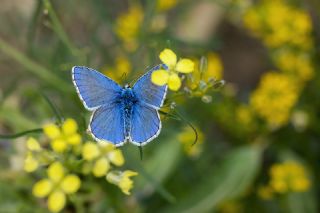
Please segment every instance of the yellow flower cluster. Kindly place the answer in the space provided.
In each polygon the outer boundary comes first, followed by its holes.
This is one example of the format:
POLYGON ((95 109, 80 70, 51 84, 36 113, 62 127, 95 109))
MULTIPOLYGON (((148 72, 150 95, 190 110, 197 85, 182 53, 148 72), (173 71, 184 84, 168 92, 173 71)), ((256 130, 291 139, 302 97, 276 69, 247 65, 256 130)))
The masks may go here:
POLYGON ((125 194, 129 194, 133 186, 133 181, 129 178, 138 174, 130 170, 123 171, 113 170, 113 166, 119 167, 126 163, 121 151, 111 144, 97 143, 88 141, 82 144, 82 139, 78 131, 78 126, 75 120, 69 118, 60 126, 53 124, 46 124, 43 128, 44 132, 48 139, 43 146, 34 138, 27 139, 27 154, 25 159, 24 170, 27 172, 35 172, 41 166, 49 165, 47 169, 47 176, 38 181, 33 188, 33 195, 40 198, 48 197, 48 209, 52 212, 58 212, 63 209, 67 201, 67 196, 78 191, 82 182, 88 181, 88 179, 81 180, 79 177, 86 176, 93 174, 95 178, 105 177, 107 181, 118 186, 125 194), (49 143, 52 149, 47 148, 49 143))
POLYGON ((124 45, 128 51, 135 51, 138 45, 138 41, 137 40, 139 33, 140 28, 142 24, 144 15, 141 6, 137 5, 134 5, 130 7, 128 11, 122 14, 117 18, 115 26, 115 32, 119 38, 120 39, 124 42, 124 45))
POLYGON ((192 60, 184 58, 178 61, 176 55, 172 50, 168 49, 164 49, 160 54, 159 56, 161 61, 166 65, 168 69, 161 69, 153 72, 151 77, 151 81, 155 84, 161 86, 165 85, 167 84, 170 90, 175 91, 179 90, 181 86, 181 80, 178 74, 180 73, 187 74, 185 73, 190 73, 194 71, 194 63, 192 60))
POLYGON ((274 72, 267 72, 262 78, 258 88, 251 94, 250 104, 257 114, 264 118, 271 127, 278 127, 288 122, 290 112, 296 102, 298 97, 297 90, 295 83, 291 78, 286 75, 274 72))
POLYGON ((259 196, 264 199, 270 199, 274 193, 282 194, 292 192, 304 192, 308 190, 311 186, 311 182, 308 176, 306 169, 300 164, 294 161, 286 161, 286 162, 275 164, 270 168, 270 178, 269 182, 267 186, 263 186, 259 188, 258 193, 259 196))
POLYGON ((186 154, 191 157, 194 158, 198 157, 202 152, 203 150, 203 146, 204 136, 202 132, 197 128, 198 138, 197 142, 194 144, 193 145, 195 138, 195 134, 193 130, 188 126, 186 126, 182 132, 178 134, 178 139, 183 146, 183 149, 186 154))
POLYGON ((248 10, 244 17, 244 22, 247 27, 253 31, 256 35, 264 40, 264 43, 270 47, 275 48, 285 45, 290 45, 305 49, 309 49, 312 47, 313 43, 311 38, 312 24, 310 16, 302 10, 292 7, 283 0, 275 0, 271 1, 265 0, 262 3, 248 10))

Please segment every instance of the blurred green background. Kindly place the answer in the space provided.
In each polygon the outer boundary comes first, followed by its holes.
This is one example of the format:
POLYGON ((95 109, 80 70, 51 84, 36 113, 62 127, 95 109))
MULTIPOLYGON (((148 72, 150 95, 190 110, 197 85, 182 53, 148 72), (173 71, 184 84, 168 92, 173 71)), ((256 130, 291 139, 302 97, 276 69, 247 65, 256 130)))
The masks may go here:
POLYGON ((132 0, 76 0, 2 0, 0 12, 0 212, 184 212, 196 213, 201 212, 319 212, 320 124, 320 76, 319 72, 320 26, 320 2, 316 0, 197 0, 132 0), (162 116, 163 127, 160 136, 143 148, 144 157, 141 161, 138 148, 130 143, 121 148, 120 152, 99 146, 83 148, 91 138, 86 132, 90 114, 85 110, 76 93, 71 80, 71 68, 76 65, 84 65, 98 70, 122 84, 133 81, 153 66, 160 63, 159 54, 165 48, 172 49, 179 58, 191 58, 196 64, 193 74, 184 75, 182 88, 177 92, 170 91, 163 111, 173 116, 162 116), (67 172, 77 176, 64 186, 62 179, 50 186, 42 184, 38 195, 34 184, 50 175, 50 165, 57 161, 63 165, 65 178, 67 172), (57 138, 69 146, 63 151, 57 151, 53 144, 57 138), (97 171, 107 170, 101 176, 94 172, 97 159, 104 159, 97 171), (186 120, 196 127, 199 137, 196 144, 192 145, 195 135, 186 120), (137 176, 128 179, 119 171, 136 171, 137 176), (177 120, 172 105, 176 105, 183 118, 177 120), (224 79, 226 83, 223 87, 215 88, 214 82, 224 79), (80 139, 75 143, 70 140, 74 136, 80 139), (63 128, 57 132, 58 137, 52 135, 55 130, 63 128), (131 195, 124 194, 126 186, 131 195), (30 142, 30 135, 37 141, 30 142), (40 191, 49 188, 49 192, 40 191))

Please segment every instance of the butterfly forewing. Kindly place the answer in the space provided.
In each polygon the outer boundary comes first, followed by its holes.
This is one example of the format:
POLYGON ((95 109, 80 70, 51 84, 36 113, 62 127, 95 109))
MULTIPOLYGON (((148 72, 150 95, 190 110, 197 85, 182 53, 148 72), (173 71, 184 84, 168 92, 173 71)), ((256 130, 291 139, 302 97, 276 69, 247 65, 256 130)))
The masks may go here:
POLYGON ((97 71, 90 68, 85 67, 81 66, 75 66, 72 70, 72 74, 73 82, 77 90, 79 96, 88 110, 92 110, 96 109, 100 106, 114 102, 115 99, 121 91, 123 89, 119 85, 109 78, 97 71))

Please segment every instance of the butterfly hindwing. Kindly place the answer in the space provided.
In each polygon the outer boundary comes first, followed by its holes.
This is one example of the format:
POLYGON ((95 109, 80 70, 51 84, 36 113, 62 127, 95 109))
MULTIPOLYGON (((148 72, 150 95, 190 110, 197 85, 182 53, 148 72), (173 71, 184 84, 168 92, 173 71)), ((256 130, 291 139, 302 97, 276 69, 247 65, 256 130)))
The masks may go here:
POLYGON ((121 107, 118 103, 115 103, 103 106, 102 106, 95 110, 91 118, 89 126, 89 130, 93 136, 97 141, 105 141, 110 142, 117 146, 120 146, 124 144, 126 140, 125 135, 125 128, 124 115, 123 111, 121 107))
POLYGON ((159 65, 154 67, 149 71, 141 77, 138 80, 133 87, 133 90, 137 98, 140 101, 152 106, 156 109, 159 109, 162 105, 166 96, 167 86, 158 86, 154 84, 151 82, 151 78, 152 72, 161 68, 161 66, 165 66, 163 65, 159 65))
POLYGON ((159 135, 161 128, 161 123, 159 115, 156 109, 152 108, 152 107, 141 104, 135 104, 132 111, 131 122, 131 129, 130 136, 131 140, 130 142, 136 145, 141 146, 146 144, 159 135))
POLYGON ((80 98, 83 102, 86 108, 91 111, 98 108, 100 106, 111 103, 116 99, 122 88, 116 83, 112 80, 99 72, 93 69, 82 66, 75 66, 72 70, 72 76, 73 82, 77 90, 78 94, 80 98))

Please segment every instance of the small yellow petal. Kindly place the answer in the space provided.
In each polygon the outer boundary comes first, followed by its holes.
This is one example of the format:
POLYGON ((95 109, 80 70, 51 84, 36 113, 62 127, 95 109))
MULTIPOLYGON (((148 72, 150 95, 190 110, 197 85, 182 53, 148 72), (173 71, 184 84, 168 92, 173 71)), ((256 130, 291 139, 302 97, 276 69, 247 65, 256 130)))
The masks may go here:
POLYGON ((39 164, 37 160, 30 154, 26 157, 26 158, 24 162, 24 170, 27 172, 32 172, 36 170, 38 168, 39 164))
POLYGON ((51 146, 54 151, 59 153, 63 152, 67 149, 67 145, 66 141, 65 141, 61 139, 56 139, 51 142, 51 146))
POLYGON ((75 175, 68 175, 62 180, 61 185, 61 187, 66 194, 71 194, 76 192, 80 188, 81 182, 79 177, 75 175))
POLYGON ((98 144, 100 148, 101 152, 105 154, 110 152, 111 151, 115 149, 115 145, 114 145, 110 143, 98 143, 98 144))
POLYGON ((162 70, 157 70, 152 73, 151 79, 152 83, 154 83, 156 85, 161 86, 165 85, 168 81, 169 75, 168 71, 164 70, 160 69, 162 70))
POLYGON ((105 176, 108 171, 110 168, 110 164, 108 160, 109 159, 103 158, 99 158, 101 159, 98 159, 95 163, 92 171, 94 175, 94 176, 99 177, 105 176))
POLYGON ((124 158, 122 152, 120 151, 122 150, 116 149, 112 151, 108 154, 109 161, 110 160, 114 165, 118 166, 122 166, 124 163, 124 158))
POLYGON ((43 127, 43 128, 45 135, 51 139, 54 139, 60 136, 61 134, 61 132, 58 126, 54 124, 48 124, 43 127))
POLYGON ((168 81, 168 86, 170 90, 175 91, 179 90, 179 89, 181 86, 181 81, 178 75, 174 73, 170 75, 168 81))
POLYGON ((138 174, 138 173, 131 170, 127 170, 123 172, 123 175, 126 177, 130 177, 139 175, 138 174))
POLYGON ((28 137, 27 144, 27 148, 32 151, 39 151, 41 150, 41 146, 40 145, 36 139, 32 137, 30 137, 29 139, 28 137))
POLYGON ((67 120, 63 123, 62 128, 63 133, 67 135, 76 133, 78 128, 76 121, 73 119, 69 119, 71 118, 67 119, 65 119, 67 120))
POLYGON ((64 207, 66 203, 66 198, 65 194, 61 191, 55 191, 49 195, 48 202, 48 208, 50 211, 55 213, 61 211, 64 207))
POLYGON ((64 170, 63 165, 59 162, 55 162, 51 164, 47 170, 48 176, 52 181, 57 182, 58 182, 63 178, 64 174, 64 170))
POLYGON ((119 172, 115 171, 109 172, 106 177, 107 181, 108 181, 113 184, 118 185, 124 194, 129 195, 131 190, 133 186, 133 182, 130 178, 130 177, 135 176, 139 173, 129 170, 128 170, 124 172, 119 172))
POLYGON ((33 190, 32 192, 35 197, 37 197, 41 198, 47 196, 49 194, 53 187, 53 183, 48 179, 43 179, 35 183, 34 187, 33 185, 33 190))
POLYGON ((189 73, 194 71, 194 62, 192 60, 188 59, 180 59, 176 65, 175 70, 176 68, 176 71, 183 73, 189 73))
POLYGON ((177 62, 177 57, 176 55, 172 50, 168 49, 164 49, 160 54, 159 56, 161 61, 165 64, 170 68, 175 66, 177 62))
POLYGON ((67 141, 70 145, 79 145, 81 142, 81 137, 80 135, 76 133, 77 134, 75 134, 68 136, 67 141))
POLYGON ((82 157, 86 160, 90 161, 94 159, 95 158, 97 158, 100 154, 100 152, 97 144, 91 142, 87 142, 86 145, 85 143, 82 149, 82 157))

